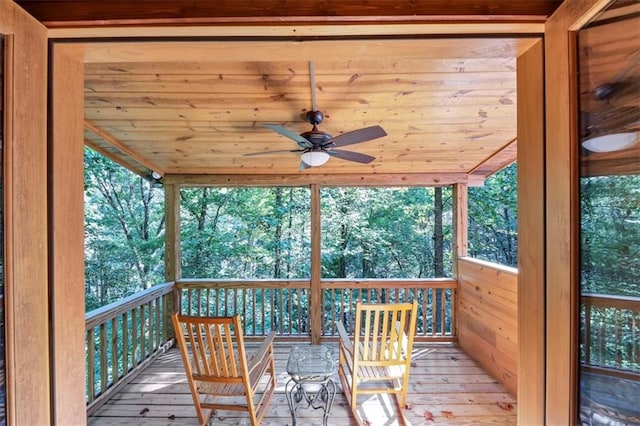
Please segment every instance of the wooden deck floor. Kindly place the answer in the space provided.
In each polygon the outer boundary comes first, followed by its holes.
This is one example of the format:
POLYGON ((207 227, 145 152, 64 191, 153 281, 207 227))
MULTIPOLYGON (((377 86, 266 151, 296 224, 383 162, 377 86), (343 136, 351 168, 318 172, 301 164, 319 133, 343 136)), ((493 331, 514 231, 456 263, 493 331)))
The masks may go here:
MULTIPOLYGON (((358 413, 362 425, 479 425, 516 424, 516 401, 501 385, 491 378, 459 348, 448 345, 422 345, 415 343, 407 407, 399 411, 394 397, 382 396, 360 397, 358 413)), ((198 425, 178 349, 173 348, 163 355, 128 384, 87 420, 90 425, 198 425)), ((275 342, 278 387, 262 425, 291 425, 292 421, 283 388, 289 379, 285 369, 290 344, 275 342)), ((329 425, 342 426, 358 424, 339 389, 329 420, 329 425)), ((212 425, 249 425, 246 414, 220 411, 214 417, 212 425)), ((297 412, 298 425, 307 426, 322 425, 322 410, 300 408, 297 412)))

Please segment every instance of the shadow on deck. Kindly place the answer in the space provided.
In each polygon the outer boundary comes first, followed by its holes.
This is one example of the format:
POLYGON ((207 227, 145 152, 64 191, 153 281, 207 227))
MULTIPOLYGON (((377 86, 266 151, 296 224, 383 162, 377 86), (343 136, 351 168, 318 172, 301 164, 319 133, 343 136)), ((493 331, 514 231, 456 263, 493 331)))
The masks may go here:
MULTIPOLYGON (((490 377, 462 349, 449 344, 423 344, 415 342, 407 407, 399 410, 394 397, 383 395, 374 395, 370 397, 359 397, 357 413, 362 425, 428 425, 451 424, 462 425, 501 424, 516 424, 516 400, 498 382, 490 377)), ((89 425, 198 425, 197 419, 179 352, 176 348, 172 348, 134 378, 88 419, 89 425)), ((262 425, 291 425, 292 421, 284 390, 289 377, 286 372, 286 363, 291 343, 275 341, 275 352, 278 387, 262 425)), ((339 387, 329 419, 329 426, 357 425, 358 422, 348 406, 339 387)), ((214 415, 212 425, 249 425, 246 414, 228 411, 220 411, 214 415)), ((298 425, 322 425, 322 410, 300 407, 297 412, 298 425)), ((336 375, 334 382, 340 383, 336 375)))

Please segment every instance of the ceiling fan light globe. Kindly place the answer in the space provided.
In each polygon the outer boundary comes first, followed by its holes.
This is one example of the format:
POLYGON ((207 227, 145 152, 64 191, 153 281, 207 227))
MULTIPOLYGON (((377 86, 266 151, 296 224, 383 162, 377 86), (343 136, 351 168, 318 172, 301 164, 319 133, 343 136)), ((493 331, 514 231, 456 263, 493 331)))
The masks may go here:
POLYGON ((632 147, 638 143, 640 139, 638 132, 625 132, 623 133, 616 133, 590 138, 582 142, 582 146, 588 150, 594 152, 608 152, 621 151, 632 147))
POLYGON ((324 164, 329 160, 330 156, 327 152, 323 151, 309 151, 301 154, 301 160, 306 164, 311 167, 320 166, 324 164))

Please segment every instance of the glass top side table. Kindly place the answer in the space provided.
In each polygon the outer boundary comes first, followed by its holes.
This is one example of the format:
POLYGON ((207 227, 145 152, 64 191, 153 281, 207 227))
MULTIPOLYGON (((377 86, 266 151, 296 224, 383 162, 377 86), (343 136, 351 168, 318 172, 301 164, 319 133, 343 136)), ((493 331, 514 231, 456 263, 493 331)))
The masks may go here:
POLYGON ((302 401, 306 402, 307 406, 316 409, 322 408, 324 412, 323 425, 327 425, 328 418, 336 393, 336 386, 331 377, 336 371, 337 363, 334 348, 324 345, 294 345, 290 351, 287 366, 287 372, 291 377, 285 388, 287 398, 292 417, 293 425, 296 425, 296 411, 302 401))

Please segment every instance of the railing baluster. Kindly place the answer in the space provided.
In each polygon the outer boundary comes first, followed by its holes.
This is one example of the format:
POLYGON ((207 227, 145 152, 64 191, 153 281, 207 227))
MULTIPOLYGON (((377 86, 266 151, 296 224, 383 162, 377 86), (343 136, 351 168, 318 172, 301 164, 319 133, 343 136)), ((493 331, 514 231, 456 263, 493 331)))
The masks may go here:
POLYGON ((447 296, 444 289, 442 289, 444 288, 440 289, 440 335, 444 336, 446 328, 445 328, 447 312, 447 296))
POLYGON ((100 385, 100 392, 102 395, 107 388, 108 377, 107 364, 107 347, 106 343, 107 339, 106 324, 104 323, 100 325, 100 335, 99 339, 100 347, 100 378, 101 376, 100 385))
POLYGON ((111 321, 111 358, 112 380, 112 384, 116 384, 119 379, 118 359, 119 361, 118 352, 118 336, 117 329, 118 331, 117 323, 117 319, 113 318, 111 321))
POLYGON ((134 308, 131 312, 132 318, 132 358, 132 368, 136 367, 138 363, 138 334, 137 325, 138 321, 137 318, 138 308, 134 308))
POLYGON ((87 359, 87 398, 88 402, 92 402, 95 397, 95 344, 94 329, 92 328, 86 331, 87 359))
POLYGON ((427 330, 427 321, 428 303, 427 294, 428 290, 423 289, 421 293, 422 293, 422 333, 423 337, 428 335, 427 330))
POLYGON ((276 294, 278 302, 276 303, 278 303, 277 307, 279 320, 278 329, 280 334, 284 334, 285 327, 284 326, 284 308, 283 310, 284 304, 283 295, 284 289, 281 288, 276 290, 277 294, 276 294))
POLYGON ((122 370, 125 375, 130 371, 129 366, 129 355, 130 351, 129 346, 129 327, 128 322, 129 316, 129 312, 125 312, 122 317, 122 321, 123 353, 123 361, 122 370))
POLYGON ((154 302, 156 314, 155 322, 156 338, 155 344, 151 352, 155 351, 155 348, 159 347, 162 342, 161 340, 162 336, 161 331, 162 333, 161 326, 161 308, 160 299, 155 299, 154 302))

